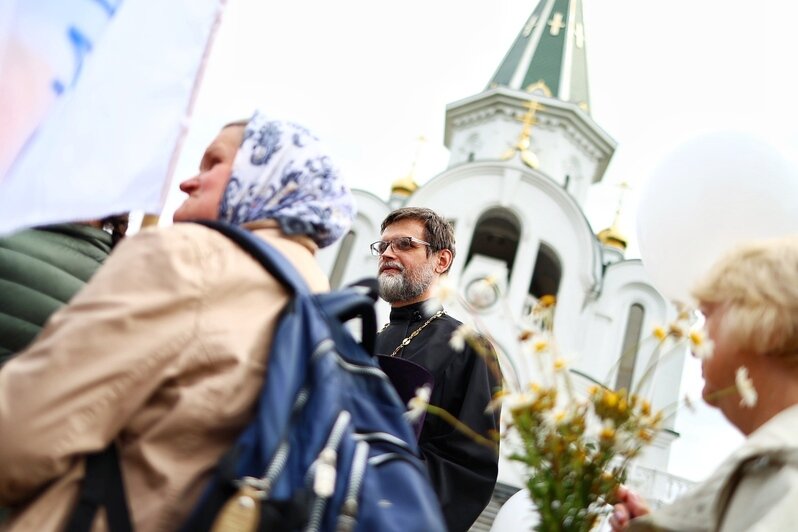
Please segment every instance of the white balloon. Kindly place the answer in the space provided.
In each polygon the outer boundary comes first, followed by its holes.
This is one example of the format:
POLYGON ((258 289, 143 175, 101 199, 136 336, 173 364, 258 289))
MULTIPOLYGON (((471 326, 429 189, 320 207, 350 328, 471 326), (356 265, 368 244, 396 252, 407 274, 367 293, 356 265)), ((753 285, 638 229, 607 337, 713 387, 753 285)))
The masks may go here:
POLYGON ((746 133, 729 131, 704 134, 685 142, 664 158, 645 183, 638 208, 637 229, 641 258, 656 288, 671 300, 686 303, 690 301, 690 290, 721 256, 745 241, 798 233, 798 169, 776 148, 759 138, 746 133))

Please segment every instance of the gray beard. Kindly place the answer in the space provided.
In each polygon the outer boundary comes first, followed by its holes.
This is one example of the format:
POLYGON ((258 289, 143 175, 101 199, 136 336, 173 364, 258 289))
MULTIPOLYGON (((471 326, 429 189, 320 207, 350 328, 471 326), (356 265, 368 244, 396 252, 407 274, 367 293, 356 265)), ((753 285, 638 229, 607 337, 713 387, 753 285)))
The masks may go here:
POLYGON ((421 295, 431 284, 435 277, 434 264, 429 263, 417 271, 415 275, 404 270, 400 274, 396 275, 380 274, 378 277, 379 293, 382 298, 389 303, 396 303, 413 299, 421 295))

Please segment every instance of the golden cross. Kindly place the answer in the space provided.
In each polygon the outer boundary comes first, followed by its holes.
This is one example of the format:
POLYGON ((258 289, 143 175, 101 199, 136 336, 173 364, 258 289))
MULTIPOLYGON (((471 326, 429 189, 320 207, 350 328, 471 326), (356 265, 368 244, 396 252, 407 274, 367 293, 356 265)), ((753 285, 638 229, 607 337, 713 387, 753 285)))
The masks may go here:
POLYGON ((538 102, 530 99, 527 103, 527 111, 521 120, 524 127, 523 131, 528 135, 532 125, 537 124, 536 117, 536 112, 543 109, 545 107, 538 102))
POLYGON ((563 22, 563 17, 560 12, 556 12, 552 18, 548 23, 550 30, 550 34, 553 36, 558 36, 561 29, 565 28, 565 24, 563 22))
POLYGON ((417 144, 415 156, 411 166, 409 177, 413 180, 415 177, 416 170, 417 164, 419 159, 424 145, 426 141, 426 137, 422 134, 417 137, 417 144))
POLYGON ((626 192, 632 188, 627 181, 623 181, 616 185, 620 190, 619 196, 613 223, 612 226, 617 228, 620 218, 625 197, 626 192))
POLYGON ((538 20, 538 15, 533 15, 524 27, 522 33, 523 37, 529 37, 538 20))
POLYGON ((539 168, 539 162, 535 154, 529 150, 530 142, 531 127, 536 123, 535 115, 537 111, 543 109, 543 105, 536 101, 531 99, 527 101, 527 111, 521 120, 523 124, 522 130, 514 146, 505 151, 501 159, 508 160, 512 158, 517 150, 520 153, 522 161, 528 166, 535 169, 539 168))

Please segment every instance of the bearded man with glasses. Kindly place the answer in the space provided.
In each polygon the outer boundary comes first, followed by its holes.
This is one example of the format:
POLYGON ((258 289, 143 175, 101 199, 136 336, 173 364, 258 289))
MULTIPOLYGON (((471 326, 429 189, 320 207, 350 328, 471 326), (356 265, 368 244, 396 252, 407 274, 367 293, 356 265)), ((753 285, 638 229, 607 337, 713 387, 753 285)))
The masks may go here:
MULTIPOLYGON (((443 408, 485 438, 498 431, 498 412, 485 412, 497 380, 482 357, 468 343, 460 351, 449 345, 452 334, 462 323, 447 314, 440 305, 431 304, 432 293, 439 279, 448 272, 456 253, 452 225, 429 208, 401 208, 390 213, 381 224, 381 239, 371 245, 371 253, 379 257, 378 276, 380 296, 391 305, 390 321, 377 336, 376 351, 383 355, 381 363, 404 399, 415 384, 404 382, 412 373, 395 370, 394 359, 400 358, 425 368, 431 377, 430 404, 443 408)), ((444 514, 449 532, 467 531, 490 500, 497 477, 498 457, 496 450, 476 442, 439 417, 427 414, 420 429, 419 446, 444 514)))

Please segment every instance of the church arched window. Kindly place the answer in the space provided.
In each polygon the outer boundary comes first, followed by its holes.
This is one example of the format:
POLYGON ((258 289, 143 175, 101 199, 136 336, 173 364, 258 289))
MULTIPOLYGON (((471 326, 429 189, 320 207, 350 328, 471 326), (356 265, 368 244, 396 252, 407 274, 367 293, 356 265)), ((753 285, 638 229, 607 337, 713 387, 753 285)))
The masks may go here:
POLYGON ((334 289, 340 288, 353 247, 356 239, 356 235, 354 231, 350 230, 343 238, 337 253, 330 276, 330 286, 334 289))
POLYGON ((497 208, 488 210, 481 216, 476 225, 470 248, 467 255, 465 264, 467 265, 475 255, 481 255, 502 261, 507 264, 508 278, 511 274, 520 238, 521 223, 516 216, 506 209, 497 208))
POLYGON ((635 303, 630 307, 627 319, 626 327, 621 350, 619 365, 615 388, 617 390, 624 388, 630 391, 632 383, 645 313, 644 307, 640 303, 635 303))
POLYGON ((543 296, 548 295, 556 296, 558 292, 561 279, 562 270, 560 260, 553 248, 541 241, 539 248, 532 277, 529 288, 529 293, 534 299, 539 299, 543 296))

